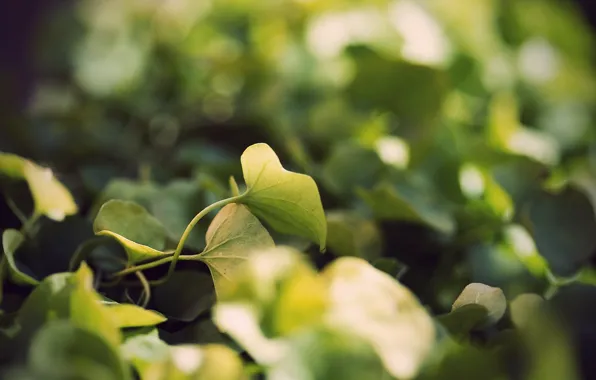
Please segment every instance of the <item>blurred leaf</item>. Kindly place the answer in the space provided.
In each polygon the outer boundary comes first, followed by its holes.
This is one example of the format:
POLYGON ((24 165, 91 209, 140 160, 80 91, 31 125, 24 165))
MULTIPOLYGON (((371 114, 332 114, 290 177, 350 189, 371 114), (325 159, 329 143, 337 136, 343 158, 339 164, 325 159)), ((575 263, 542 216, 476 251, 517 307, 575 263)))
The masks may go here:
POLYGON ((116 200, 110 200, 101 207, 95 219, 93 228, 96 235, 110 236, 116 239, 125 249, 128 255, 130 264, 133 264, 143 260, 152 259, 169 255, 170 254, 161 251, 164 249, 166 238, 166 231, 162 224, 141 206, 133 202, 116 200))
POLYGON ((575 274, 593 255, 596 249, 596 216, 592 205, 587 197, 580 191, 572 187, 568 187, 559 193, 555 194, 540 192, 533 197, 525 210, 524 221, 534 239, 539 252, 547 261, 552 271, 556 274, 562 276, 569 276, 575 274), (565 233, 560 229, 565 225, 565 233))
POLYGON ((350 212, 334 211, 327 213, 327 228, 328 232, 327 245, 336 255, 343 256, 353 256, 368 259, 372 259, 377 257, 381 254, 382 243, 381 234, 377 226, 374 222, 350 212))
POLYGON ((78 208, 72 196, 68 190, 54 175, 51 169, 41 167, 30 161, 15 155, 0 153, 0 170, 5 174, 12 177, 25 179, 29 186, 35 205, 35 212, 57 221, 63 220, 66 216, 78 213, 78 208))
POLYGON ((67 320, 76 326, 88 330, 101 336, 108 342, 116 347, 120 342, 121 338, 120 331, 101 302, 101 298, 94 290, 92 286, 92 273, 84 262, 76 273, 61 273, 52 275, 46 278, 37 286, 24 303, 19 312, 18 320, 25 334, 30 335, 52 320, 67 320))
POLYGON ((242 200, 256 216, 263 219, 275 229, 282 233, 294 234, 306 237, 319 244, 321 250, 325 249, 327 232, 324 213, 316 183, 312 178, 306 175, 291 172, 284 169, 274 151, 266 144, 254 144, 247 148, 241 157, 242 167, 247 188, 247 192, 242 195, 242 200))
POLYGON ((144 309, 138 306, 130 304, 116 304, 114 305, 110 305, 106 310, 116 325, 120 328, 138 327, 149 326, 153 326, 163 322, 167 319, 154 311, 144 309))
POLYGON ((252 251, 269 248, 274 246, 272 238, 256 217, 252 214, 246 206, 232 203, 222 208, 212 222, 206 234, 207 245, 204 251, 196 257, 208 265, 212 275, 215 287, 216 293, 220 294, 224 282, 230 281, 237 269, 252 251))
POLYGON ((425 189, 410 183, 403 182, 393 186, 388 183, 384 183, 380 184, 372 190, 359 190, 359 194, 373 211, 375 216, 383 220, 398 220, 418 223, 426 225, 446 234, 450 234, 454 232, 456 227, 455 222, 449 210, 440 200, 435 198, 425 189))
POLYGON ((433 321, 412 292, 388 275, 378 270, 362 259, 349 257, 344 257, 336 260, 325 269, 322 275, 329 281, 330 303, 326 320, 330 328, 343 332, 353 334, 367 341, 375 350, 390 374, 399 378, 413 378, 429 353, 435 341, 435 331, 433 321))
POLYGON ((130 372, 124 362, 120 359, 119 354, 102 336, 63 320, 50 321, 35 336, 29 352, 28 364, 39 377, 50 380, 82 379, 89 380, 123 380, 132 378, 130 372))
POLYGON ((452 310, 455 310, 467 305, 474 304, 478 304, 484 307, 487 313, 485 323, 490 325, 498 322, 504 316, 507 306, 507 302, 502 290, 494 287, 479 283, 472 283, 467 285, 458 297, 453 303, 452 310))
POLYGON ((517 328, 523 328, 533 322, 532 317, 538 312, 540 312, 540 308, 545 306, 544 305, 545 300, 540 296, 536 294, 519 294, 514 300, 510 302, 510 309, 511 319, 517 328))
POLYGON ((393 258, 382 257, 374 260, 371 264, 376 268, 386 273, 394 278, 399 280, 399 278, 409 269, 406 265, 393 258))
POLYGON ((242 362, 236 353, 227 347, 220 345, 206 345, 202 346, 194 345, 180 345, 171 347, 169 357, 163 361, 154 362, 146 368, 143 374, 143 378, 155 380, 206 380, 210 379, 227 380, 241 380, 245 378, 243 366, 242 362))
POLYGON ((2 244, 5 257, 8 263, 11 279, 17 283, 24 284, 37 285, 39 282, 35 279, 19 269, 15 261, 15 254, 19 247, 24 242, 24 236, 19 231, 12 229, 6 229, 2 235, 2 244))
POLYGON ((366 188, 370 188, 381 178, 386 168, 379 156, 373 149, 369 149, 352 143, 335 144, 330 156, 325 161, 322 173, 322 177, 325 182, 329 184, 330 189, 339 194, 351 195, 359 187, 366 188))
POLYGON ((215 298, 213 280, 209 274, 193 270, 180 269, 175 271, 170 279, 165 283, 155 287, 152 298, 156 309, 168 317, 183 321, 189 322, 193 320, 201 314, 209 310, 215 302, 215 298), (184 288, 184 292, 179 290, 184 288))
POLYGON ((488 318, 488 311, 486 307, 480 304, 474 303, 469 303, 455 309, 449 313, 444 315, 438 316, 437 320, 446 328, 450 335, 459 340, 465 339, 473 330, 484 325, 488 318))
POLYGON ((149 366, 153 363, 166 360, 169 354, 169 346, 159 338, 158 331, 155 329, 150 332, 145 334, 136 334, 126 339, 125 340, 120 347, 120 350, 124 359, 130 362, 140 374, 144 374, 149 366))

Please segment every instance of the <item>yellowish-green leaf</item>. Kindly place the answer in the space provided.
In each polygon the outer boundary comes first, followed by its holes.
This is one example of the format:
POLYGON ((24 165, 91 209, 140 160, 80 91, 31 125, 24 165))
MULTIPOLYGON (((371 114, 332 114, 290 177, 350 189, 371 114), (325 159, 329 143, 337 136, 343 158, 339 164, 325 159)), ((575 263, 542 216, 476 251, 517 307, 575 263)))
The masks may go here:
POLYGON ((398 378, 410 378, 414 377, 433 346, 435 339, 435 328, 431 317, 411 291, 385 273, 375 268, 363 259, 351 257, 341 257, 328 266, 323 273, 329 283, 330 303, 326 320, 328 327, 346 333, 351 333, 368 342, 375 350, 389 373, 398 378))
POLYGON ((94 221, 94 231, 96 235, 101 235, 113 237, 123 246, 127 253, 130 263, 134 263, 166 256, 171 254, 163 251, 165 245, 167 232, 163 225, 144 208, 136 203, 130 201, 114 200, 110 200, 101 207, 94 221))
POLYGON ((236 270, 249 256, 253 251, 274 247, 274 242, 267 231, 245 205, 232 203, 221 209, 210 225, 206 235, 207 244, 205 250, 197 257, 207 264, 213 277, 216 293, 220 293, 224 283, 228 282, 236 270))
POLYGON ((51 169, 42 167, 26 159, 15 155, 0 153, 0 172, 14 178, 21 178, 26 180, 29 186, 35 205, 35 212, 40 215, 44 215, 51 219, 58 221, 63 220, 66 216, 78 213, 78 208, 72 196, 68 190, 54 175, 51 169))
POLYGON ((180 345, 171 347, 169 357, 165 360, 153 363, 144 370, 143 379, 154 380, 209 380, 213 379, 224 380, 241 380, 245 378, 243 364, 237 353, 225 346, 215 344, 203 345, 205 346, 191 345, 180 345))
POLYGON ((37 285, 39 282, 35 279, 19 270, 16 264, 14 256, 17 250, 24 240, 24 236, 18 231, 14 229, 8 229, 3 232, 2 239, 2 243, 4 254, 9 266, 10 276, 15 283, 24 284, 37 285))
POLYGON ((162 315, 154 311, 145 309, 132 304, 116 304, 107 306, 106 310, 116 325, 120 328, 138 327, 153 326, 166 321, 166 318, 162 315))
POLYGON ((472 283, 467 285, 452 305, 452 310, 455 310, 466 305, 473 304, 478 304, 485 307, 487 311, 487 324, 492 324, 498 322, 503 316, 507 308, 507 302, 503 292, 500 288, 493 287, 480 283, 472 283))
POLYGON ((322 251, 326 247, 327 226, 321 201, 317 186, 313 179, 307 175, 291 172, 284 169, 275 153, 267 144, 259 143, 248 147, 242 155, 241 160, 244 178, 248 189, 244 194, 241 201, 247 205, 256 216, 266 221, 273 228, 282 233, 293 234, 307 238, 318 244, 322 251))

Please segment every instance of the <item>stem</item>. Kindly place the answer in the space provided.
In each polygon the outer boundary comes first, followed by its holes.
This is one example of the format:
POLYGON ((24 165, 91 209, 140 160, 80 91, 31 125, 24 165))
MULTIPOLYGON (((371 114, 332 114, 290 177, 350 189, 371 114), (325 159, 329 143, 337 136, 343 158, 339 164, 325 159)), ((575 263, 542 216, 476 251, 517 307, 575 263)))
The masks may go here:
POLYGON ((135 273, 135 274, 139 280, 143 287, 142 295, 143 296, 139 298, 139 306, 146 308, 149 303, 151 296, 151 288, 149 283, 141 271, 135 273), (143 300, 141 303, 141 299, 143 300))
POLYGON ((546 300, 550 300, 558 292, 560 288, 557 284, 550 284, 550 285, 546 291, 545 292, 544 297, 546 300))
POLYGON ((233 203, 241 199, 245 194, 236 196, 218 201, 206 207, 195 216, 188 225, 183 233, 174 253, 173 256, 164 258, 144 264, 127 268, 114 274, 114 276, 120 276, 136 272, 142 270, 150 269, 169 262, 171 263, 167 273, 163 278, 150 283, 157 285, 165 283, 170 277, 174 271, 177 260, 181 258, 181 253, 185 243, 196 224, 206 215, 210 212, 218 208, 226 206, 228 204, 233 203))

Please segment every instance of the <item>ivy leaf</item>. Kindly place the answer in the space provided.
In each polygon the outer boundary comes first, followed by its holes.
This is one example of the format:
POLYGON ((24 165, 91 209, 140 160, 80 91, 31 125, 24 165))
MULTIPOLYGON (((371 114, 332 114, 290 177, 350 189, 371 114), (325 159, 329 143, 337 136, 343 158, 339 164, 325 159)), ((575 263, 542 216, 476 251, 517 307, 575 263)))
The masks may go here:
POLYGON ((487 312, 485 324, 493 324, 498 322, 503 316, 507 308, 507 302, 503 291, 499 288, 493 287, 480 283, 472 283, 467 285, 452 305, 452 311, 470 304, 478 304, 486 308, 487 312))
POLYGON ((309 176, 288 171, 283 168, 276 154, 267 144, 259 143, 248 147, 241 156, 242 170, 247 187, 247 191, 242 195, 241 202, 246 204, 255 215, 270 224, 272 228, 282 233, 293 234, 307 238, 319 244, 320 250, 323 251, 326 245, 327 229, 323 208, 317 186, 313 179, 309 176))
POLYGON ((95 219, 93 227, 96 235, 110 236, 117 240, 123 247, 126 250, 130 263, 136 263, 144 260, 153 259, 169 255, 170 254, 163 251, 166 241, 166 231, 162 224, 148 212, 145 208, 131 201, 110 200, 101 207, 95 219))
POLYGON ((217 294, 221 293, 221 289, 230 278, 235 270, 247 259, 251 251, 273 247, 274 243, 268 232, 246 206, 232 203, 221 209, 210 225, 206 235, 207 247, 197 258, 206 263, 211 271, 215 288, 217 294))
POLYGON ((165 317, 155 311, 147 310, 138 306, 130 304, 115 304, 107 307, 106 310, 116 325, 120 328, 138 327, 153 326, 166 321, 165 317))
POLYGON ((124 343, 120 346, 123 357, 132 364, 139 373, 139 374, 143 375, 151 363, 167 360, 169 353, 169 346, 159 338, 159 334, 157 329, 154 329, 148 333, 135 335, 126 339, 124 343))
POLYGON ((417 186, 405 182, 393 186, 387 182, 379 185, 370 191, 361 189, 357 192, 372 210, 376 217, 383 220, 400 220, 423 224, 435 229, 446 234, 452 234, 456 227, 453 217, 450 211, 432 195, 417 186))
POLYGON ((50 322, 44 326, 34 338, 28 356, 29 367, 38 376, 34 378, 42 378, 50 380, 69 379, 78 379, 101 380, 105 379, 124 380, 131 379, 130 371, 120 357, 117 349, 109 344, 101 335, 62 320, 50 322))
POLYGON ((93 287, 93 274, 87 265, 83 263, 76 273, 59 273, 46 277, 33 291, 25 301, 19 312, 19 322, 26 335, 32 335, 49 321, 57 319, 66 320, 81 328, 86 329, 101 336, 116 347, 120 344, 121 335, 119 330, 102 303, 102 299, 93 287))
POLYGON ((372 221, 349 212, 334 211, 327 214, 327 224, 328 234, 327 243, 329 248, 338 256, 351 256, 371 259, 379 257, 382 246, 381 234, 376 224, 372 221))
POLYGON ((437 319, 455 339, 464 339, 470 332, 484 324, 488 316, 488 310, 482 305, 473 303, 462 306, 455 309, 451 312, 437 317, 437 319))
POLYGON ((24 236, 18 231, 14 229, 8 229, 3 232, 2 239, 2 244, 5 256, 8 263, 11 277, 14 282, 18 284, 25 284, 36 285, 40 282, 19 270, 16 264, 14 256, 19 247, 24 241, 24 236))
POLYGON ((51 169, 42 167, 36 164, 31 161, 15 155, 10 154, 0 153, 0 171, 9 177, 26 180, 29 186, 35 205, 35 212, 41 215, 44 215, 53 220, 62 221, 66 216, 78 213, 78 208, 72 196, 68 190, 54 175, 51 169))
POLYGON ((341 333, 348 331, 369 343, 378 354, 388 372, 398 378, 414 378, 435 343, 435 327, 432 319, 413 293, 390 276, 375 268, 363 259, 351 257, 342 257, 326 267, 322 274, 329 282, 330 303, 326 320, 330 328, 334 329, 341 333))

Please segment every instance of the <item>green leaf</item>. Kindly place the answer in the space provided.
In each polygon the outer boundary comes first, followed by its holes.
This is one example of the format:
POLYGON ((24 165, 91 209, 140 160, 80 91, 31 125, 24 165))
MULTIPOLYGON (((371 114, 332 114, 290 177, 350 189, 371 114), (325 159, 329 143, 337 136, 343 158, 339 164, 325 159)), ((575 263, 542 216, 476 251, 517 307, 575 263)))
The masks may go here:
POLYGON ((556 195, 545 192, 538 193, 531 200, 525 211, 524 223, 534 239, 539 252, 547 261, 553 273, 563 277, 573 275, 589 262, 596 247, 596 216, 592 205, 584 193, 572 187, 568 187, 556 195), (562 226, 566 226, 564 232, 561 231, 562 226))
POLYGON ((376 217, 383 220, 396 220, 407 221, 426 225, 446 234, 451 234, 455 231, 456 225, 452 215, 445 205, 440 202, 436 197, 423 189, 411 184, 405 182, 393 186, 387 183, 380 184, 374 189, 370 191, 360 189, 359 194, 373 211, 376 217))
POLYGON ((376 224, 372 221, 350 212, 335 211, 327 213, 327 228, 328 232, 327 243, 328 247, 337 255, 342 256, 352 256, 364 258, 369 260, 377 257, 381 254, 382 244, 381 234, 376 224))
POLYGON ((384 257, 376 259, 371 264, 376 268, 386 273, 394 278, 399 279, 409 269, 406 265, 393 258, 384 257))
POLYGON ((156 310, 170 318, 182 321, 189 322, 193 321, 201 314, 208 311, 212 307, 215 302, 215 295, 213 281, 210 274, 194 270, 183 268, 175 271, 167 282, 155 287, 152 293, 152 300, 156 310), (185 289, 182 293, 179 289, 185 289))
POLYGON ((545 301, 540 295, 528 293, 518 295, 515 299, 510 302, 510 311, 511 319, 515 326, 519 328, 522 328, 532 323, 533 318, 538 311, 539 313, 544 306, 545 301))
POLYGON ((219 211, 207 230, 206 237, 207 245, 204 251, 196 257, 206 263, 211 271, 216 292, 218 294, 241 264, 248 258, 252 251, 273 247, 274 243, 268 232, 246 206, 232 203, 227 205, 219 211))
POLYGON ((151 332, 143 334, 136 334, 126 339, 120 347, 120 350, 124 359, 130 362, 144 379, 148 378, 144 375, 150 365, 153 363, 167 360, 169 353, 169 346, 159 338, 159 334, 157 329, 153 329, 151 332))
POLYGON ((159 324, 167 320, 166 318, 156 312, 142 308, 138 306, 130 304, 117 304, 115 305, 109 305, 106 309, 116 326, 120 328, 151 326, 159 324))
POLYGON ((246 204, 255 215, 270 224, 272 228, 282 233, 293 234, 308 238, 319 245, 320 249, 324 250, 326 244, 327 228, 323 208, 317 186, 313 179, 309 176, 288 171, 283 168, 276 154, 267 144, 260 143, 252 145, 245 150, 241 157, 242 168, 247 190, 242 196, 241 202, 246 204))
POLYGON ((213 379, 222 380, 241 380, 245 379, 243 364, 237 353, 227 347, 222 345, 212 344, 202 346, 188 345, 171 346, 168 359, 160 362, 154 362, 145 370, 143 378, 159 380, 209 380, 213 379))
POLYGON ((26 159, 15 155, 0 153, 0 172, 17 179, 25 179, 29 186, 35 205, 35 212, 40 215, 44 215, 51 219, 58 221, 62 221, 66 216, 78 213, 78 208, 72 196, 68 190, 54 175, 51 169, 42 167, 26 159))
POLYGON ((500 288, 493 287, 479 283, 472 283, 467 285, 452 305, 452 311, 456 310, 466 305, 473 304, 478 304, 486 308, 487 312, 485 324, 493 324, 498 322, 503 316, 507 308, 507 302, 503 292, 500 288))
POLYGON ((126 251, 128 255, 130 263, 136 263, 145 260, 153 259, 170 255, 163 251, 166 241, 166 230, 158 220, 148 213, 146 209, 134 202, 117 200, 110 200, 101 207, 95 219, 93 227, 96 235, 110 236, 116 239, 123 247, 126 251))
POLYGON ((435 327, 432 319, 413 293, 394 279, 374 267, 364 260, 351 257, 342 257, 326 267, 322 274, 329 282, 330 303, 326 320, 328 327, 342 333, 349 332, 368 342, 378 354, 388 372, 398 378, 411 378, 415 376, 435 343, 435 327))
POLYGON ((51 380, 75 379, 96 380, 122 380, 131 379, 131 374, 125 363, 121 360, 117 351, 100 335, 65 321, 51 321, 36 334, 29 350, 28 363, 33 372, 40 378, 51 380))
POLYGON ((93 288, 93 275, 87 265, 83 263, 76 273, 59 273, 46 277, 33 291, 25 301, 19 312, 18 320, 26 335, 31 335, 49 321, 58 319, 67 320, 79 327, 88 330, 101 336, 115 346, 119 345, 121 338, 120 332, 117 326, 102 303, 102 299, 93 288))
POLYGON ((5 256, 8 263, 11 277, 14 282, 20 284, 24 284, 37 285, 39 282, 35 279, 19 270, 15 261, 15 254, 20 245, 24 242, 24 236, 19 231, 12 229, 8 229, 3 232, 2 239, 2 244, 5 256))
POLYGON ((438 316, 437 319, 455 339, 465 339, 470 332, 484 324, 488 317, 488 311, 486 307, 479 304, 474 303, 461 306, 449 313, 444 315, 438 316))

